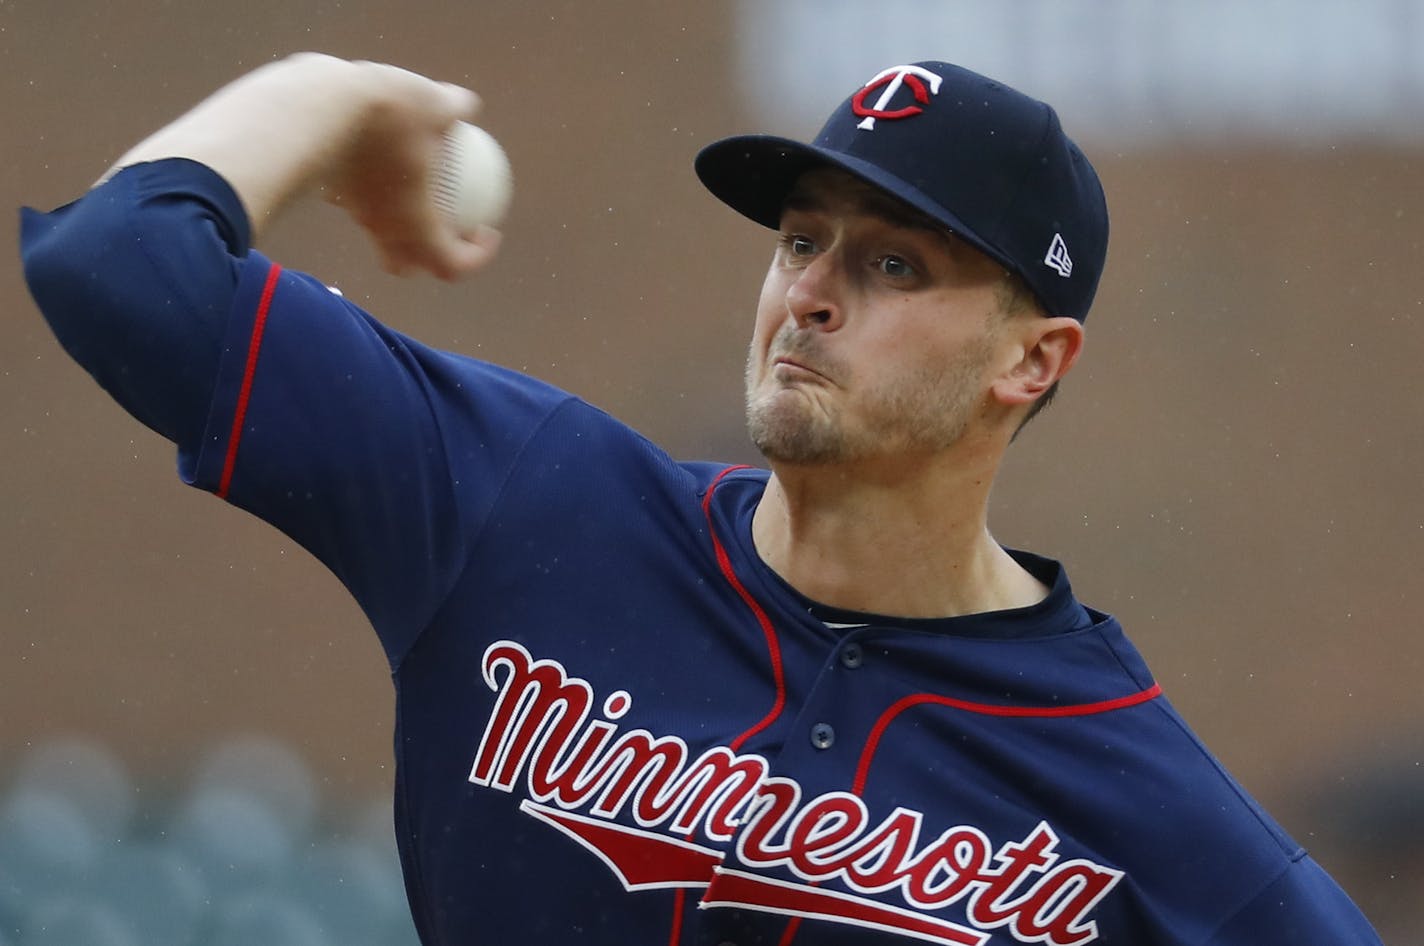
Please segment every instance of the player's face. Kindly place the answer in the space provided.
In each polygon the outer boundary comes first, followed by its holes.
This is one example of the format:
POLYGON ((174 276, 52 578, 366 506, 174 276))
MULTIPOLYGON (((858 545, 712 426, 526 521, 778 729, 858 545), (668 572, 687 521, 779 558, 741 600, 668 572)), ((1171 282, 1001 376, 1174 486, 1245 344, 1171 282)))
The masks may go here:
POLYGON ((1004 319, 1003 268, 938 227, 927 227, 895 201, 840 171, 820 170, 805 174, 783 213, 779 242, 764 284, 747 365, 747 410, 749 431, 758 448, 772 461, 809 464, 934 455, 958 443, 985 405, 995 349, 1004 319))

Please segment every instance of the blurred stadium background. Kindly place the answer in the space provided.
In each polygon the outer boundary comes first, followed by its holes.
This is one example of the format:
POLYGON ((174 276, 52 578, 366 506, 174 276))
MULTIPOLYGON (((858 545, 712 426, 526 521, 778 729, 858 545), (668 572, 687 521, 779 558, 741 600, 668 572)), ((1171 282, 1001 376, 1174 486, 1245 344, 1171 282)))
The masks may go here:
POLYGON ((20 759, 0 810, 0 942, 54 946, 151 946, 189 944, 216 946, 418 946, 405 901, 390 819, 390 799, 323 798, 308 763, 287 744, 267 737, 225 739, 204 750, 182 783, 145 784, 102 742, 64 738, 44 740, 20 759))
MULTIPOLYGON (((300 48, 390 61, 479 89, 487 103, 482 121, 510 150, 518 186, 503 259, 490 273, 456 287, 384 277, 359 235, 328 207, 303 207, 273 233, 268 252, 325 279, 393 324, 430 342, 531 371, 612 410, 681 456, 753 461, 740 424, 741 355, 770 239, 705 196, 689 170, 697 147, 719 135, 755 130, 806 135, 856 83, 890 62, 951 58, 1053 101, 1105 178, 1115 235, 1083 362, 1052 409, 1016 444, 994 500, 999 539, 1065 559, 1082 598, 1123 618, 1172 699, 1232 770, 1345 885, 1393 946, 1424 944, 1424 645, 1414 592, 1424 544, 1424 3, 1417 0, 750 0, 695 4, 253 0, 239 7, 202 0, 0 0, 0 186, 9 205, 51 206, 75 196, 124 148, 236 74, 300 48)), ((176 482, 171 448, 121 415, 55 345, 23 291, 11 228, 0 234, 5 329, 0 362, 0 944, 411 945, 389 831, 390 685, 376 644, 336 582, 283 537, 176 482)))

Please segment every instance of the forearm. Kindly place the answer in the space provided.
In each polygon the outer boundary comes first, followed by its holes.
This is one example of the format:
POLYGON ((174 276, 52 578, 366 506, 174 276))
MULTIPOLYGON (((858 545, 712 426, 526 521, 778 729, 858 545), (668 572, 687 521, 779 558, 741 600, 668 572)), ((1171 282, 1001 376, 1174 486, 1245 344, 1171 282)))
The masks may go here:
POLYGON ((390 66, 303 54, 270 64, 230 84, 124 154, 106 180, 123 167, 133 170, 52 215, 27 214, 22 242, 26 276, 33 294, 63 346, 143 422, 180 443, 196 435, 212 376, 240 259, 279 210, 302 192, 315 189, 346 208, 370 234, 391 270, 423 268, 447 277, 483 266, 493 255, 498 235, 460 235, 435 211, 429 189, 430 167, 450 123, 471 114, 478 102, 473 93, 390 66))
POLYGON ((480 268, 492 258, 499 244, 496 232, 461 233, 435 209, 430 192, 431 169, 451 123, 473 116, 479 101, 473 92, 385 64, 347 61, 305 52, 264 66, 228 85, 121 156, 115 168, 171 157, 189 158, 213 169, 229 183, 245 207, 256 243, 281 209, 303 193, 314 192, 347 209, 373 240, 386 268, 397 273, 423 268, 447 279, 480 268))
POLYGON ((185 114, 127 151, 104 177, 125 166, 171 157, 186 157, 212 168, 232 186, 247 212, 255 239, 278 210, 307 189, 318 187, 358 131, 364 115, 374 106, 377 91, 358 64, 308 52, 266 65, 225 86, 185 114))

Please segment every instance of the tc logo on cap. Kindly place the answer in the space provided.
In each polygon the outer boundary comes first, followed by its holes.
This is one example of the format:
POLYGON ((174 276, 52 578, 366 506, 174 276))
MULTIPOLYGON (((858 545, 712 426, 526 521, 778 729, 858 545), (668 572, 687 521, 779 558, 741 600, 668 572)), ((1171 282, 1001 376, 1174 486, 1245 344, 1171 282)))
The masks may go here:
POLYGON ((854 95, 851 102, 853 112, 864 119, 855 127, 866 130, 874 130, 876 119, 896 120, 918 115, 924 110, 921 106, 929 104, 931 94, 938 94, 942 80, 941 76, 917 65, 898 65, 880 72, 854 95), (893 110, 888 110, 891 101, 902 86, 909 87, 917 104, 909 105, 893 110), (864 103, 868 94, 883 86, 884 90, 872 107, 866 107, 864 103), (927 80, 929 88, 924 85, 927 80))

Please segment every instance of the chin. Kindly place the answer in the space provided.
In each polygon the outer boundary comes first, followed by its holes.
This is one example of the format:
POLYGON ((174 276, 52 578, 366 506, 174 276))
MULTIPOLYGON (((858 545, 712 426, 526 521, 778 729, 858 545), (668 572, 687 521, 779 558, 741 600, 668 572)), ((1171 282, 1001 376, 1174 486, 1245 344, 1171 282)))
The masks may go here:
POLYGON ((793 412, 752 409, 748 411, 747 426, 750 439, 765 458, 771 461, 795 464, 810 464, 834 462, 847 458, 847 444, 840 432, 823 423, 817 423, 802 411, 796 412, 799 416, 786 416, 793 412))

